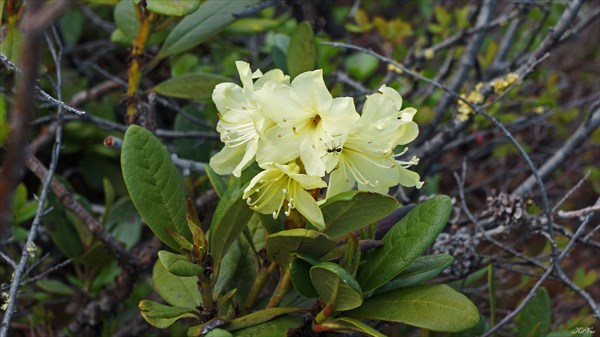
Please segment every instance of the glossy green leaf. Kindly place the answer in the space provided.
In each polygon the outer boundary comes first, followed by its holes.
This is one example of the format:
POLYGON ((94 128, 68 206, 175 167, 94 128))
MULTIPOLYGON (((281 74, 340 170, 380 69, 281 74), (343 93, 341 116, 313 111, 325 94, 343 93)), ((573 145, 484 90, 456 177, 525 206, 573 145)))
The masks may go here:
POLYGON ((363 301, 362 291, 359 285, 353 277, 345 269, 334 263, 328 262, 322 262, 312 267, 310 271, 310 275, 312 283, 320 297, 328 304, 334 304, 333 310, 338 311, 349 310, 357 307, 361 305, 363 301))
POLYGON ((236 337, 264 337, 287 336, 289 330, 298 328, 304 324, 304 321, 300 318, 294 316, 287 315, 279 317, 264 323, 256 325, 246 328, 234 331, 233 335, 236 337))
POLYGON ((199 314, 196 309, 185 307, 169 306, 147 300, 141 300, 138 306, 144 319, 152 326, 163 329, 170 326, 179 319, 184 318, 197 318, 199 314))
POLYGON ((552 313, 551 300, 547 291, 543 286, 537 290, 536 294, 525 306, 517 318, 517 331, 516 335, 519 337, 529 337, 546 336, 548 333, 550 328, 552 313))
POLYGON ((312 267, 314 265, 300 258, 295 258, 292 262, 290 266, 290 277, 295 289, 301 294, 307 297, 311 298, 315 298, 319 296, 310 278, 310 270, 312 267))
POLYGON ((189 261, 185 256, 179 254, 175 254, 164 250, 158 251, 158 256, 159 260, 168 272, 176 276, 188 277, 192 276, 196 276, 203 271, 202 267, 189 261))
POLYGON ((182 19, 175 27, 167 37, 159 53, 158 57, 163 58, 167 56, 183 52, 196 46, 219 32, 226 27, 236 19, 235 14, 241 12, 250 6, 257 4, 260 0, 207 0, 194 12, 182 19))
POLYGON ((450 265, 454 259, 452 256, 445 254, 436 254, 434 255, 422 256, 418 258, 396 277, 384 285, 376 289, 375 294, 377 294, 398 288, 411 286, 428 281, 436 276, 450 265))
POLYGON ((169 154, 158 138, 142 127, 132 125, 126 130, 121 152, 121 161, 123 177, 131 198, 138 211, 149 227, 160 240, 175 250, 181 250, 174 239, 168 234, 167 230, 171 230, 191 241, 192 236, 187 226, 186 213, 186 201, 180 174, 173 164, 169 154))
POLYGON ((296 229, 286 230, 271 234, 267 238, 267 250, 269 258, 276 261, 282 266, 288 266, 293 258, 291 253, 303 253, 316 258, 335 248, 336 243, 330 239, 326 234, 317 231, 300 228, 296 229))
POLYGON ((233 331, 245 328, 263 323, 271 320, 277 317, 285 314, 299 312, 305 309, 300 308, 286 307, 278 307, 274 308, 269 308, 253 312, 253 313, 243 316, 234 319, 225 326, 229 331, 233 331))
POLYGON ((179 306, 183 307, 194 308, 201 304, 201 296, 198 290, 197 283, 197 277, 182 277, 176 276, 168 272, 161 262, 157 261, 154 266, 152 277, 153 286, 158 295, 168 303, 174 306, 179 306))
POLYGON ((253 213, 249 208, 245 200, 241 200, 244 188, 240 179, 237 179, 229 188, 222 197, 216 209, 212 219, 209 235, 209 247, 214 263, 214 268, 213 277, 218 277, 221 267, 221 261, 229 247, 233 242, 237 238, 247 225, 253 213))
POLYGON ((200 0, 146 0, 146 9, 153 12, 164 15, 171 16, 182 16, 187 15, 198 9, 200 4, 200 0))
POLYGON ((351 232, 374 223, 388 215, 398 207, 398 203, 395 198, 377 193, 358 191, 355 190, 339 194, 331 198, 321 207, 326 225, 324 232, 333 238, 337 238, 351 232))
POLYGON ((271 55, 273 59, 273 62, 277 68, 281 69, 284 73, 288 73, 287 60, 288 51, 290 40, 289 36, 284 34, 278 33, 273 36, 273 44, 271 48, 271 55))
POLYGON ((333 319, 329 319, 314 327, 315 328, 320 331, 326 331, 331 330, 337 332, 357 332, 363 335, 373 337, 385 337, 387 336, 378 331, 374 328, 358 320, 352 318, 346 317, 341 317, 333 319))
POLYGON ((213 74, 201 73, 190 73, 174 77, 162 82, 153 89, 158 93, 165 96, 201 101, 210 99, 215 86, 220 83, 228 81, 230 80, 225 77, 213 74))
POLYGON ((368 292, 388 282, 409 266, 416 258, 422 254, 435 239, 445 226, 451 211, 451 202, 448 196, 438 195, 418 205, 390 229, 382 239, 385 245, 373 251, 368 260, 358 272, 357 279, 363 290, 368 292))
POLYGON ((474 304, 464 295, 445 285, 420 285, 397 289, 374 296, 365 300, 363 304, 358 308, 344 314, 354 318, 398 322, 434 331, 453 332, 462 331, 475 325, 479 320, 479 314, 474 304))
POLYGON ((292 36, 289 45, 287 53, 287 62, 289 75, 293 78, 304 72, 314 70, 317 57, 317 51, 314 34, 311 24, 305 20, 297 26, 296 30, 292 36))

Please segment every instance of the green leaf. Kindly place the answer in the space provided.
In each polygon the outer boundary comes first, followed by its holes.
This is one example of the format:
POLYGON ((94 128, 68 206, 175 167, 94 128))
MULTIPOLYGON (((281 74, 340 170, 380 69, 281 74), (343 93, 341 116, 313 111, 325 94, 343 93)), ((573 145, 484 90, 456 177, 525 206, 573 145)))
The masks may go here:
POLYGON ((292 262, 290 266, 290 277, 295 289, 301 294, 309 298, 315 298, 319 296, 310 278, 310 270, 312 267, 314 265, 301 258, 295 258, 292 262))
POLYGON ((200 0, 146 0, 146 9, 153 12, 164 15, 171 16, 183 16, 191 13, 197 9, 200 5, 200 0))
POLYGON ((273 44, 271 48, 271 55, 273 59, 273 62, 277 68, 281 69, 284 73, 288 73, 287 58, 290 41, 290 37, 284 34, 278 33, 273 36, 273 44))
POLYGON ((372 337, 386 337, 386 336, 372 327, 358 320, 347 317, 340 317, 335 319, 329 319, 325 321, 320 324, 315 326, 319 331, 326 330, 332 330, 336 332, 357 332, 364 335, 372 337))
POLYGON ((17 24, 11 23, 13 24, 6 24, 3 26, 4 30, 3 34, 5 34, 0 44, 0 53, 4 54, 9 60, 18 66, 20 62, 20 56, 24 38, 22 33, 19 30, 17 24))
POLYGON ((194 12, 181 20, 175 27, 167 37, 159 53, 158 57, 163 58, 167 56, 183 52, 196 46, 219 32, 226 27, 236 19, 234 14, 241 12, 248 7, 257 4, 260 0, 207 0, 194 12))
POLYGON ((48 279, 44 279, 37 282, 36 281, 36 285, 43 290, 50 293, 63 296, 74 296, 75 292, 72 287, 62 282, 57 280, 48 279))
POLYGON ((377 289, 374 294, 377 294, 398 288, 411 286, 428 281, 436 276, 451 264, 454 258, 452 256, 444 254, 436 254, 434 255, 422 256, 418 258, 396 277, 389 282, 377 289))
POLYGON ((517 337, 542 337, 548 334, 550 327, 552 313, 551 300, 547 291, 543 286, 537 290, 536 294, 525 306, 517 318, 517 337))
POLYGON ((280 317, 261 324, 256 325, 236 331, 232 334, 236 337, 264 337, 287 336, 289 330, 298 328, 304 324, 304 321, 300 318, 294 316, 286 315, 281 317, 280 317))
POLYGON ((363 290, 368 292, 388 282, 409 266, 435 239, 445 226, 451 211, 451 202, 448 196, 439 195, 419 204, 389 230, 383 238, 384 246, 373 251, 367 262, 358 272, 357 279, 363 290))
POLYGON ((210 166, 211 165, 205 165, 205 170, 206 174, 210 181, 215 191, 220 198, 224 195, 227 190, 228 186, 226 179, 224 177, 217 174, 214 171, 210 166))
POLYGON ((288 13, 276 19, 262 18, 246 18, 240 19, 234 22, 227 28, 227 32, 235 34, 255 34, 259 33, 266 32, 275 28, 280 25, 289 18, 290 14, 288 13))
POLYGON ((157 261, 154 266, 152 277, 153 286, 158 295, 168 303, 174 306, 178 306, 190 308, 194 308, 201 304, 201 296, 198 290, 196 277, 182 277, 176 276, 168 272, 161 262, 157 261))
POLYGON ((132 0, 121 0, 114 8, 114 21, 118 30, 119 30, 128 38, 130 42, 136 38, 137 36, 140 25, 136 18, 135 10, 135 6, 132 0))
POLYGON ((228 331, 223 329, 217 328, 216 328, 202 336, 205 337, 233 337, 233 335, 228 331))
POLYGON ((350 273, 354 277, 359 266, 361 255, 361 249, 358 237, 354 232, 350 232, 347 238, 346 244, 342 247, 344 247, 343 255, 339 264, 342 267, 350 273))
POLYGON ((383 293, 367 299, 359 308, 350 311, 344 314, 353 317, 363 319, 400 322, 417 327, 434 331, 451 332, 457 332, 474 326, 479 320, 479 314, 474 304, 462 294, 445 285, 419 285, 411 287, 398 289, 383 293))
POLYGON ((127 249, 131 249, 139 242, 141 235, 143 224, 142 220, 131 200, 127 197, 123 197, 115 202, 106 218, 105 225, 106 229, 118 240, 123 243, 127 249))
POLYGON ((249 208, 246 202, 242 197, 245 186, 243 186, 241 180, 237 179, 229 188, 222 197, 216 209, 212 219, 209 235, 209 249, 213 259, 214 267, 213 277, 218 277, 221 267, 221 261, 230 245, 240 234, 247 225, 253 213, 249 208))
POLYGON ((260 324, 271 320, 274 318, 285 314, 299 312, 305 309, 290 307, 278 307, 276 308, 269 308, 257 311, 247 315, 239 317, 234 319, 225 326, 229 331, 232 331, 241 329, 260 324))
POLYGON ((314 70, 317 57, 317 52, 314 34, 310 22, 304 21, 298 25, 296 31, 292 36, 289 45, 287 53, 287 62, 289 74, 292 78, 304 72, 314 70))
POLYGON ((336 243, 330 239, 326 234, 317 231, 300 228, 295 229, 286 230, 271 234, 267 238, 267 250, 269 258, 276 261, 283 267, 287 267, 290 263, 292 259, 292 253, 302 253, 317 258, 336 247, 336 243))
POLYGON ((312 267, 310 271, 310 275, 312 283, 320 297, 328 304, 334 304, 333 310, 338 311, 349 310, 360 306, 363 301, 362 291, 359 285, 349 272, 340 266, 331 262, 322 262, 312 267))
POLYGON ((175 254, 164 250, 158 251, 158 256, 159 260, 168 272, 176 276, 187 277, 196 276, 203 271, 202 267, 189 261, 185 256, 179 254, 175 254))
POLYGON ((377 193, 367 192, 355 190, 339 194, 327 200, 325 204, 321 206, 326 226, 324 232, 334 239, 356 230, 374 223, 388 215, 398 207, 398 203, 395 198, 377 193))
POLYGON ((144 319, 151 325, 157 328, 164 329, 170 326, 179 319, 184 318, 196 318, 200 315, 198 311, 192 308, 173 306, 168 306, 148 300, 141 300, 138 306, 144 319))
POLYGON ((160 240, 175 250, 180 250, 179 244, 167 233, 168 229, 186 238, 191 242, 192 236, 187 226, 186 213, 186 201, 180 174, 173 164, 167 150, 158 139, 147 130, 132 124, 127 130, 124 137, 121 154, 121 161, 123 177, 131 198, 136 208, 149 227, 160 240))
POLYGON ((225 287, 236 275, 236 271, 240 262, 241 252, 240 246, 238 241, 236 239, 230 246, 222 260, 221 265, 221 269, 217 280, 213 289, 213 297, 216 298, 218 297, 225 287))
POLYGON ((215 86, 218 84, 229 80, 228 78, 214 74, 200 73, 189 73, 174 77, 160 83, 153 90, 164 96, 188 99, 192 99, 197 101, 201 101, 210 99, 215 86))
POLYGON ((345 67, 349 75, 354 78, 358 80, 365 80, 370 76, 376 71, 379 64, 379 60, 376 57, 366 53, 360 52, 351 55, 345 59, 345 67))

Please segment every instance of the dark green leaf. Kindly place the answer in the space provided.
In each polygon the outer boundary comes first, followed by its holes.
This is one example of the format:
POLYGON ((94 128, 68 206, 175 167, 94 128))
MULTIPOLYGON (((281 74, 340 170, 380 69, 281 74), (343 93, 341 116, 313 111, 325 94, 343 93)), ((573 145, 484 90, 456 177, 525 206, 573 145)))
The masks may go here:
POLYGON ((157 261, 155 264, 153 269, 152 280, 155 291, 168 303, 174 306, 178 306, 190 308, 194 308, 201 304, 201 296, 198 290, 196 277, 182 277, 176 276, 168 272, 161 262, 157 261))
POLYGON ((196 276, 203 271, 202 267, 189 261, 185 256, 179 254, 175 254, 164 250, 158 251, 158 256, 159 260, 166 269, 170 273, 176 276, 187 277, 196 276))
POLYGON ((324 232, 333 238, 337 238, 350 232, 372 224, 385 217, 398 207, 398 202, 392 197, 370 192, 358 191, 355 190, 339 194, 330 199, 321 207, 326 225, 324 232))
POLYGON ((454 332, 462 331, 475 325, 479 320, 479 314, 474 304, 466 296, 443 284, 441 285, 419 285, 411 287, 398 289, 383 293, 367 299, 359 308, 349 311, 346 315, 357 318, 363 319, 399 322, 433 331, 454 332))
POLYGON ((289 45, 287 53, 287 62, 289 74, 292 78, 304 72, 314 70, 317 57, 317 50, 314 35, 311 24, 307 20, 298 25, 296 31, 292 36, 289 45))
POLYGON ((183 52, 196 46, 219 32, 226 27, 236 19, 234 14, 239 13, 248 7, 256 4, 261 0, 207 0, 194 12, 181 20, 175 27, 167 37, 159 53, 158 57, 163 58, 167 56, 183 52))
POLYGON ((398 288, 411 286, 428 281, 435 277, 452 263, 454 257, 444 254, 423 256, 419 257, 403 271, 397 276, 389 282, 377 289, 374 293, 377 294, 398 288))
POLYGON ((334 304, 333 310, 338 311, 349 310, 357 307, 362 304, 363 298, 360 286, 352 276, 345 269, 334 263, 328 262, 322 262, 312 267, 310 271, 310 276, 312 283, 320 297, 328 304, 334 304))
POLYGON ((368 260, 358 272, 357 279, 363 290, 368 292, 388 282, 409 266, 436 238, 446 224, 451 211, 451 202, 449 197, 440 195, 432 198, 418 205, 390 229, 383 238, 384 246, 373 251, 368 260))
POLYGON ((187 226, 186 213, 186 203, 181 176, 171 161, 169 153, 159 140, 147 130, 133 124, 127 130, 123 142, 121 156, 122 173, 131 198, 138 211, 150 228, 160 240, 174 249, 180 250, 179 246, 173 238, 169 236, 167 230, 170 230, 186 238, 191 242, 192 236, 187 226))
POLYGON ((107 229, 116 239, 125 244, 126 249, 131 249, 139 242, 141 235, 143 223, 141 218, 131 200, 127 197, 123 197, 115 202, 106 218, 105 225, 107 229))
POLYGON ((336 243, 330 239, 326 234, 317 231, 300 228, 296 229, 286 230, 271 234, 267 238, 267 251, 270 259, 277 261, 282 266, 287 267, 292 259, 292 253, 303 253, 312 257, 317 258, 336 247, 336 243))
POLYGON ((274 41, 272 46, 271 53, 275 66, 283 71, 284 73, 288 73, 287 60, 288 51, 290 40, 289 36, 279 33, 274 35, 274 41))
POLYGON ((200 4, 200 0, 146 0, 146 9, 153 12, 164 15, 171 16, 183 16, 191 13, 197 9, 200 4))
POLYGON ((542 287, 537 290, 536 294, 525 306, 517 319, 517 337, 542 337, 548 334, 550 326, 552 313, 551 300, 546 289, 542 287))
POLYGON ((347 317, 341 317, 333 319, 329 319, 316 326, 317 328, 325 330, 332 330, 336 332, 357 332, 363 335, 374 337, 386 337, 386 336, 372 327, 358 320, 347 317))
POLYGON ((154 327, 163 329, 169 327, 177 320, 183 318, 196 318, 200 315, 195 309, 186 307, 168 306, 148 300, 142 300, 138 305, 142 315, 147 322, 154 327))
POLYGON ((166 96, 201 101, 210 99, 215 86, 220 83, 228 81, 230 80, 228 78, 213 74, 201 73, 189 73, 174 77, 169 79, 157 85, 154 89, 157 93, 166 96))
POLYGON ((216 283, 213 290, 213 297, 217 298, 223 290, 228 283, 236 276, 236 271, 238 267, 240 260, 241 254, 240 245, 236 239, 230 246, 222 260, 220 272, 216 283))
POLYGON ((249 327, 263 323, 271 320, 274 318, 285 314, 299 312, 304 310, 300 308, 286 307, 278 307, 276 308, 269 308, 257 311, 247 315, 239 317, 234 319, 225 326, 229 331, 233 331, 249 327))
POLYGON ((290 276, 293 284, 296 290, 301 294, 307 297, 311 298, 315 298, 319 296, 310 278, 310 270, 312 267, 314 265, 300 258, 295 258, 290 266, 290 276))
POLYGON ((237 238, 247 225, 253 213, 249 208, 245 200, 242 199, 243 192, 245 187, 238 178, 229 188, 222 197, 216 209, 212 219, 209 235, 209 247, 215 266, 213 277, 217 277, 221 267, 221 261, 227 250, 233 241, 237 238))
POLYGON ((298 328, 304 324, 304 321, 300 318, 288 315, 283 316, 261 324, 238 330, 232 334, 236 337, 263 337, 286 336, 289 330, 298 328))
POLYGON ((210 166, 211 165, 206 165, 205 168, 206 173, 215 191, 219 197, 222 197, 223 195, 226 191, 228 187, 227 182, 225 178, 215 173, 210 166))

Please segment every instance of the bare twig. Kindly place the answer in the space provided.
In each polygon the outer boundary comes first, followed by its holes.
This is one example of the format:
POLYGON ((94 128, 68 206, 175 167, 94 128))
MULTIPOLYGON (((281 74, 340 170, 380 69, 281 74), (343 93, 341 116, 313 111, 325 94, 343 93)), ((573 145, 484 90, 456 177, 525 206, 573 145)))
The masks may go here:
MULTIPOLYGON (((590 117, 584 121, 569 139, 565 142, 563 146, 554 153, 539 169, 538 173, 542 179, 546 177, 556 170, 560 165, 570 157, 571 153, 583 143, 600 125, 600 107, 595 107, 592 111, 590 117)), ((517 188, 513 191, 512 195, 523 195, 531 190, 536 181, 536 177, 530 176, 517 188)))
POLYGON ((558 216, 564 218, 574 218, 583 217, 591 213, 598 212, 600 212, 600 205, 593 205, 595 206, 590 206, 585 208, 573 211, 560 211, 558 212, 558 216))
MULTIPOLYGON (((62 119, 65 112, 60 106, 57 113, 58 117, 56 135, 51 162, 45 178, 43 181, 42 191, 38 200, 37 210, 26 241, 22 251, 18 266, 14 270, 13 276, 8 294, 7 305, 0 330, 0 337, 6 337, 7 335, 14 310, 16 301, 17 291, 25 274, 25 269, 30 256, 35 256, 36 247, 34 242, 44 214, 44 207, 48 194, 50 185, 54 175, 58 162, 62 141, 62 119)), ((62 96, 62 70, 61 66, 62 50, 62 45, 54 28, 53 35, 56 45, 56 49, 49 40, 48 45, 56 66, 56 83, 57 95, 60 99, 62 96)), ((33 14, 29 16, 30 20, 39 15, 38 6, 37 4, 31 9, 33 14)), ((30 36, 29 44, 39 44, 39 37, 30 36)), ((52 17, 45 17, 39 20, 52 20, 50 23, 57 19, 57 14, 52 14, 52 17)), ((29 78, 31 87, 35 80, 34 75, 29 78)), ((40 47, 28 46, 34 50, 40 47)), ((32 64, 32 65, 36 70, 37 66, 32 64)), ((29 67, 25 67, 26 72, 29 67)), ((30 27, 32 31, 36 30, 30 27)), ((47 4, 44 8, 48 8, 47 4)), ((26 94, 25 99, 28 98, 26 94)))

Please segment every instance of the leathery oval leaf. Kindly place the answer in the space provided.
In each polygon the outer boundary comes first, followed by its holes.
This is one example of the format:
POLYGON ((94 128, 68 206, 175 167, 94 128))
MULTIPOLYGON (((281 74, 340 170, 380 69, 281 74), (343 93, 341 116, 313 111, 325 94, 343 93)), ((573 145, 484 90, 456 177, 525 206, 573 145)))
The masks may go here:
POLYGON ((289 330, 298 328, 304 324, 303 319, 290 315, 285 315, 263 323, 246 328, 234 331, 233 334, 236 337, 264 337, 283 336, 287 336, 289 330))
POLYGON ((213 217, 210 228, 209 237, 209 249, 213 259, 214 267, 213 278, 218 277, 221 267, 221 261, 232 243, 242 232, 247 225, 253 213, 248 206, 245 200, 242 199, 244 188, 240 179, 236 179, 221 198, 213 217))
POLYGON ((274 260, 282 266, 288 267, 293 258, 292 253, 300 253, 308 255, 312 257, 317 258, 330 251, 336 247, 336 243, 330 239, 326 234, 313 230, 298 228, 296 229, 286 230, 275 233, 268 236, 266 245, 269 258, 274 260))
POLYGON ((361 305, 363 300, 362 291, 357 281, 343 267, 331 262, 322 262, 312 267, 310 271, 310 276, 312 283, 320 297, 328 304, 333 304, 333 310, 338 311, 349 310, 357 307, 361 305))
POLYGON ((310 263, 300 258, 295 258, 292 262, 290 266, 290 277, 295 288, 299 293, 309 298, 315 298, 319 296, 311 281, 310 276, 310 269, 314 266, 310 263))
POLYGON ((146 9, 153 12, 164 15, 171 16, 183 16, 189 14, 199 8, 200 2, 199 0, 146 0, 146 9))
POLYGON ((201 304, 201 296, 198 290, 197 281, 197 277, 184 277, 176 276, 168 272, 161 262, 157 261, 153 269, 152 280, 154 289, 160 297, 164 299, 168 303, 175 306, 194 308, 201 304))
POLYGON ((167 251, 162 250, 158 252, 159 260, 167 270, 167 271, 176 276, 181 276, 186 277, 195 276, 199 273, 203 271, 202 267, 189 261, 185 256, 179 254, 175 254, 167 251))
POLYGON ((445 254, 436 254, 434 255, 422 256, 418 258, 402 272, 389 282, 377 289, 373 294, 376 294, 398 288, 411 286, 428 281, 436 276, 450 265, 454 259, 452 256, 445 254))
POLYGON ((380 220, 395 210, 399 205, 397 200, 390 196, 385 196, 378 193, 359 191, 355 190, 339 194, 328 200, 325 204, 321 206, 326 226, 324 232, 332 238, 336 238, 374 223, 380 220))
POLYGON ((141 300, 138 306, 144 319, 152 326, 162 329, 167 328, 180 318, 197 318, 199 314, 196 309, 187 307, 169 306, 147 300, 141 300))
POLYGON ((477 324, 480 318, 477 308, 467 297, 444 284, 437 285, 419 285, 385 292, 365 300, 361 306, 344 314, 355 318, 399 322, 433 331, 448 332, 458 332, 469 328, 477 324))
POLYGON ((186 213, 186 199, 180 174, 174 165, 166 148, 151 132, 139 126, 131 125, 126 131, 122 146, 121 155, 122 174, 132 201, 145 222, 159 239, 173 249, 180 251, 180 247, 174 239, 168 234, 168 230, 172 231, 191 241, 193 237, 187 226, 186 213))
POLYGON ((244 316, 238 317, 229 322, 229 323, 224 327, 230 331, 234 331, 256 325, 269 321, 279 316, 290 313, 300 312, 305 309, 290 307, 276 307, 274 308, 269 308, 257 311, 244 316))
POLYGON ((438 195, 418 205, 391 228, 382 239, 384 246, 374 250, 365 264, 358 270, 357 279, 363 290, 368 292, 381 286, 391 280, 405 269, 427 249, 446 225, 452 208, 450 198, 443 195, 438 195))

